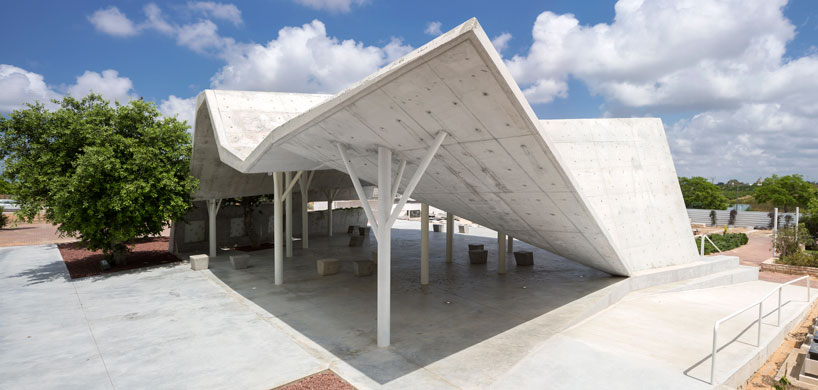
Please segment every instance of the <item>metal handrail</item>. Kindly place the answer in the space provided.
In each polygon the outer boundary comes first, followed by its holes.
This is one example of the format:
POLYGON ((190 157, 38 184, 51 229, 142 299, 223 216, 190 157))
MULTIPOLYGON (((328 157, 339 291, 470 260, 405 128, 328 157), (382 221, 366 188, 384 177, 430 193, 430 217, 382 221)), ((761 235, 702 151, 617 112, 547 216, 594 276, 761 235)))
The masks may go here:
MULTIPOLYGON (((699 235, 694 235, 694 239, 700 237, 706 238, 716 249, 719 253, 723 253, 723 252, 710 238, 707 234, 701 234, 699 235)), ((705 242, 703 238, 701 241, 700 255, 704 257, 704 252, 705 242)))
POLYGON ((807 303, 811 302, 810 279, 809 275, 804 276, 782 284, 771 291, 764 296, 758 301, 751 304, 746 307, 731 314, 715 322, 713 329, 713 337, 711 361, 711 369, 710 384, 714 384, 716 367, 717 342, 719 325, 725 321, 731 319, 758 305, 758 323, 757 342, 756 346, 760 347, 763 302, 774 293, 778 290, 777 324, 774 326, 778 327, 781 326, 781 308, 783 287, 805 279, 807 280, 807 303))

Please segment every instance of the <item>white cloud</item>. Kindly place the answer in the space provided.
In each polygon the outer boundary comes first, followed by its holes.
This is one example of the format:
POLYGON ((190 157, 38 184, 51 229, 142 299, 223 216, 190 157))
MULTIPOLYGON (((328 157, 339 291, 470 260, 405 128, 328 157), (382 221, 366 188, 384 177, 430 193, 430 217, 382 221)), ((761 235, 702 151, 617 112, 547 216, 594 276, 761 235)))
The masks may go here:
POLYGON ((108 69, 99 73, 91 71, 86 71, 81 75, 76 78, 76 83, 66 88, 66 91, 75 98, 81 98, 92 92, 102 95, 107 100, 113 103, 116 101, 126 105, 129 100, 137 99, 133 91, 133 83, 128 77, 119 77, 117 71, 108 69))
POLYGON ((50 108, 55 107, 49 100, 58 98, 61 96, 47 86, 42 75, 30 72, 15 66, 4 64, 0 64, 0 113, 7 113, 16 110, 25 108, 25 103, 33 103, 37 101, 43 103, 50 108))
POLYGON ((208 1, 206 2, 188 2, 188 8, 202 13, 215 19, 219 19, 228 21, 236 25, 242 24, 242 20, 241 11, 234 5, 208 1))
POLYGON ((581 24, 573 15, 544 12, 538 16, 532 31, 534 41, 528 52, 506 61, 510 70, 532 103, 545 103, 568 95, 567 81, 570 77, 585 82, 591 93, 603 97, 606 115, 623 116, 654 114, 690 115, 690 111, 699 113, 690 118, 665 125, 680 175, 748 175, 745 180, 772 173, 801 172, 818 179, 818 167, 813 163, 818 155, 815 137, 818 126, 818 55, 813 51, 800 57, 791 58, 786 55, 787 45, 795 38, 796 28, 782 13, 787 0, 619 0, 615 6, 616 15, 613 22, 590 26, 581 24))
POLYGON ((129 18, 119 11, 117 7, 110 6, 109 8, 97 10, 88 19, 94 26, 98 30, 109 35, 120 37, 126 37, 138 34, 139 30, 129 18))
POLYGON ((141 27, 155 30, 168 35, 172 35, 176 32, 177 28, 166 21, 160 8, 155 3, 149 3, 144 8, 144 12, 146 16, 146 21, 141 24, 141 27))
POLYGON ((389 62, 408 52, 411 48, 401 44, 399 40, 394 39, 384 47, 367 46, 353 40, 341 40, 327 35, 325 25, 317 19, 300 27, 286 27, 280 30, 277 38, 263 45, 254 43, 237 45, 225 54, 226 65, 210 80, 213 88, 286 91, 291 92, 337 92, 354 82, 364 78, 389 62))
POLYGON ((424 31, 425 34, 432 35, 439 35, 443 32, 441 31, 442 23, 438 21, 431 21, 433 22, 428 22, 424 31))
POLYGON ((25 108, 25 103, 41 102, 49 109, 58 107, 49 101, 53 99, 61 99, 66 92, 79 99, 93 91, 112 103, 118 101, 124 104, 131 100, 136 98, 131 80, 126 77, 120 77, 116 70, 105 70, 100 73, 88 71, 77 77, 74 84, 55 87, 47 85, 43 76, 12 65, 0 64, 0 112, 6 113, 15 110, 25 108))
POLYGON ((169 117, 175 117, 182 121, 186 121, 189 126, 193 126, 196 97, 185 98, 181 98, 171 94, 167 99, 162 100, 159 105, 159 109, 162 114, 169 117))
POLYGON ((216 24, 209 20, 203 20, 196 23, 184 25, 178 28, 177 33, 177 43, 181 46, 187 47, 195 52, 205 54, 205 53, 220 54, 224 52, 227 48, 233 45, 234 41, 230 38, 221 37, 218 33, 218 28, 216 24))
POLYGON ((498 52, 502 52, 507 48, 508 44, 512 37, 511 33, 505 32, 492 39, 492 43, 498 52))
POLYGON ((334 12, 348 13, 351 9, 352 5, 362 5, 366 3, 366 0, 293 0, 297 3, 317 10, 326 10, 334 12))

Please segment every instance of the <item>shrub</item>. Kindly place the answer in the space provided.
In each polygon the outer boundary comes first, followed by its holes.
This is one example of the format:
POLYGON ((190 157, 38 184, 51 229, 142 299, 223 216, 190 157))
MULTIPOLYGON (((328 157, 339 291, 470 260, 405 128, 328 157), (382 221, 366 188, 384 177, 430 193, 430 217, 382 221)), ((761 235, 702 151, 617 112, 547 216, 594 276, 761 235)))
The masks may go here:
POLYGON ((776 236, 773 242, 774 249, 781 258, 800 253, 800 245, 805 245, 811 241, 811 237, 803 222, 799 226, 799 233, 796 239, 796 234, 795 227, 791 227, 779 228, 776 236))
MULTIPOLYGON (((710 240, 711 240, 723 251, 727 251, 745 245, 748 241, 747 235, 743 233, 729 233, 727 234, 714 234, 709 236, 710 240)), ((709 241, 705 240, 705 255, 718 252, 716 248, 709 241)), ((701 238, 696 238, 696 244, 697 248, 701 248, 701 238)))
POLYGON ((804 251, 800 251, 786 256, 781 257, 775 261, 778 264, 784 264, 796 266, 818 267, 818 258, 815 254, 804 251))
POLYGON ((709 215, 711 221, 711 225, 714 226, 717 224, 717 214, 715 210, 711 210, 710 214, 709 215))
POLYGON ((4 208, 2 207, 0 207, 0 229, 4 228, 8 222, 8 215, 7 217, 4 213, 4 208))
POLYGON ((738 210, 734 209, 730 211, 728 225, 735 225, 737 215, 737 211, 738 210))

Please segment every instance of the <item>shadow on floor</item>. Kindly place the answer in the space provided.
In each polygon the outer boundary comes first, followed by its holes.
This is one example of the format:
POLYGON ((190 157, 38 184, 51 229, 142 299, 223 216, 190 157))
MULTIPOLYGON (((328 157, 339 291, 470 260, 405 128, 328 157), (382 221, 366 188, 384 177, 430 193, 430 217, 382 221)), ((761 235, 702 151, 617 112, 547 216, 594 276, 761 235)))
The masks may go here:
MULTIPOLYGON (((517 241, 514 250, 532 250, 535 254, 535 266, 516 268, 512 253, 507 253, 508 273, 497 275, 497 238, 455 234, 454 262, 445 263, 445 233, 430 233, 430 284, 422 287, 419 282, 419 229, 393 229, 392 248, 391 346, 385 349, 376 347, 377 285, 376 276, 357 277, 352 274, 352 261, 369 259, 377 244, 371 234, 362 247, 349 247, 347 234, 311 238, 311 249, 295 248, 294 257, 285 259, 284 270, 285 285, 275 286, 273 282, 273 250, 253 252, 250 269, 232 270, 226 253, 211 261, 210 270, 231 288, 374 380, 383 384, 482 343, 490 342, 493 337, 526 324, 532 329, 519 332, 512 354, 523 354, 555 332, 567 318, 528 323, 554 310, 623 279, 586 267, 545 251, 517 241), (489 264, 470 266, 467 255, 467 244, 483 243, 489 252, 489 264), (341 271, 336 275, 321 277, 317 275, 315 260, 327 257, 341 259, 341 271)), ((470 365, 469 357, 491 352, 478 350, 452 360, 453 364, 470 365)))

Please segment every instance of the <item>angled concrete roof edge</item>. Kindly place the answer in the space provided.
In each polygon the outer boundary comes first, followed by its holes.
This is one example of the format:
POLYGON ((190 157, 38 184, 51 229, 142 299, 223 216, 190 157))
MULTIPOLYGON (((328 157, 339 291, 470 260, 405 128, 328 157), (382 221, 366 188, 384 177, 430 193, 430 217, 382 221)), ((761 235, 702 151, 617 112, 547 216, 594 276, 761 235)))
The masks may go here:
POLYGON ((485 35, 476 18, 472 18, 398 59, 342 91, 327 101, 306 111, 300 115, 283 124, 270 133, 248 157, 236 168, 243 172, 250 172, 253 165, 272 145, 293 135, 294 131, 305 128, 309 123, 320 121, 322 117, 332 114, 335 108, 353 97, 365 94, 370 90, 375 90, 380 82, 395 78, 421 64, 418 60, 428 61, 427 52, 441 52, 465 39, 469 39, 466 33, 478 31, 485 35))

